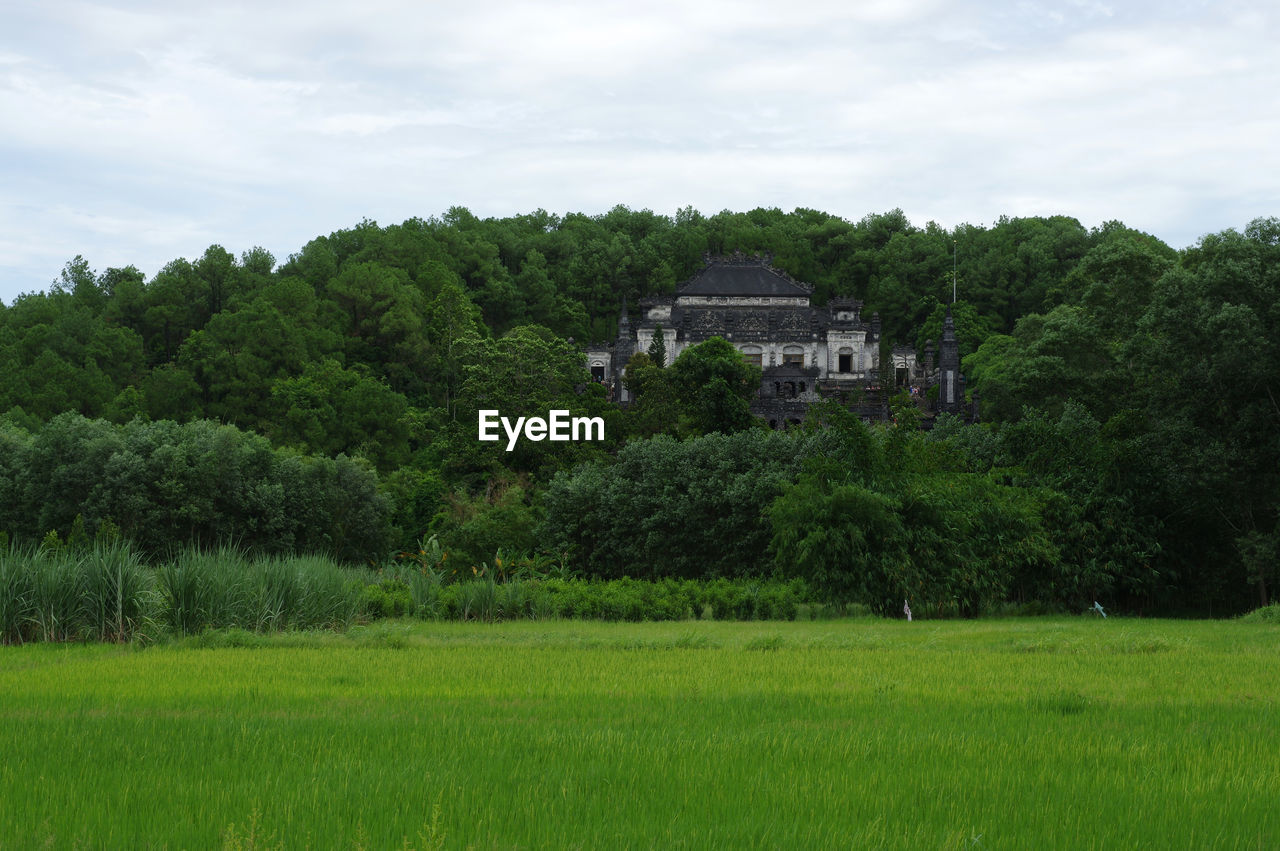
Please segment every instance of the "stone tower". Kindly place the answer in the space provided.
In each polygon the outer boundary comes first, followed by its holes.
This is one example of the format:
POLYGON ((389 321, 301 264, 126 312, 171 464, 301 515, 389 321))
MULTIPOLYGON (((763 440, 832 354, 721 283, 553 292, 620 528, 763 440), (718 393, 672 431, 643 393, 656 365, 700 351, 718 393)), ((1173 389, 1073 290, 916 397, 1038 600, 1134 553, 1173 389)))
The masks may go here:
POLYGON ((938 406, 940 411, 956 413, 962 409, 964 401, 960 384, 960 373, 959 350, 951 310, 948 306, 945 316, 941 341, 939 349, 940 365, 938 406))
POLYGON ((623 384, 626 366, 635 351, 636 341, 630 323, 625 295, 623 298, 618 326, 618 336, 614 347, 613 368, 613 378, 615 385, 615 399, 619 402, 628 404, 631 400, 631 394, 623 384))

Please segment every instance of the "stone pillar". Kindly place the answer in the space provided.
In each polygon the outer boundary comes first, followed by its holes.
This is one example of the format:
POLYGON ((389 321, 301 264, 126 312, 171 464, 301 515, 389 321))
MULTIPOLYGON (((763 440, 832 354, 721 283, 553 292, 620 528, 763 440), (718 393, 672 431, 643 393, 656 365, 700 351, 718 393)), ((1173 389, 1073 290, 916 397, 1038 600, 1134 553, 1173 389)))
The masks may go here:
POLYGON ((940 411, 957 412, 962 409, 964 402, 960 380, 960 363, 957 339, 950 307, 948 306, 944 321, 940 352, 939 399, 938 403, 940 411))
POLYGON ((636 349, 636 338, 631 329, 625 296, 622 303, 618 327, 618 336, 614 349, 615 353, 613 362, 614 372, 613 379, 615 383, 615 397, 619 403, 629 403, 632 396, 623 384, 626 366, 636 349))

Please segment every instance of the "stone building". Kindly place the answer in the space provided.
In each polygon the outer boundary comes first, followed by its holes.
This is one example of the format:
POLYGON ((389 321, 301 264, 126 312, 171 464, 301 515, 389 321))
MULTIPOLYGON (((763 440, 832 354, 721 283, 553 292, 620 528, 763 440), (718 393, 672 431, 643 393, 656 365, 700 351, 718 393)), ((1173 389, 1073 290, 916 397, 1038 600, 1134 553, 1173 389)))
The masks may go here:
MULTIPOLYGON (((662 335, 667 366, 685 349, 716 336, 729 340, 748 361, 762 367, 761 389, 751 409, 776 428, 800 421, 809 403, 836 397, 868 418, 887 416, 886 395, 895 388, 915 387, 923 402, 923 390, 936 379, 931 363, 921 364, 913 348, 894 346, 887 373, 880 370, 880 320, 877 313, 865 320, 861 314, 862 302, 851 298, 832 298, 823 309, 810 304, 812 287, 769 265, 769 258, 738 254, 728 257, 706 258, 707 265, 669 296, 642 299, 640 319, 633 326, 624 303, 617 340, 613 344, 591 346, 586 359, 594 379, 608 385, 615 402, 630 402, 620 378, 632 353, 649 351, 656 336, 662 335), (881 387, 882 376, 893 386, 881 387)), ((944 331, 943 354, 944 369, 949 351, 944 331)), ((948 316, 951 344, 956 339, 948 316)), ((951 376, 958 377, 958 361, 951 376)))

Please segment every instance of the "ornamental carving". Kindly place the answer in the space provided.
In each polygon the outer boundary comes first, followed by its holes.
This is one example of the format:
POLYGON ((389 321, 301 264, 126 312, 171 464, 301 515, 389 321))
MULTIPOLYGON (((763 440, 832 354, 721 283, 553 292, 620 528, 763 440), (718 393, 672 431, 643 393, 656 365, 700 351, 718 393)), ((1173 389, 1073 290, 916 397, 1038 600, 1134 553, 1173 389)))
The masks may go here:
POLYGON ((779 328, 783 330, 807 330, 809 327, 809 318, 807 312, 799 311, 784 313, 779 319, 779 328))
POLYGON ((721 328, 723 324, 718 315, 712 311, 700 311, 693 318, 693 327, 698 330, 703 331, 709 331, 713 332, 721 328))

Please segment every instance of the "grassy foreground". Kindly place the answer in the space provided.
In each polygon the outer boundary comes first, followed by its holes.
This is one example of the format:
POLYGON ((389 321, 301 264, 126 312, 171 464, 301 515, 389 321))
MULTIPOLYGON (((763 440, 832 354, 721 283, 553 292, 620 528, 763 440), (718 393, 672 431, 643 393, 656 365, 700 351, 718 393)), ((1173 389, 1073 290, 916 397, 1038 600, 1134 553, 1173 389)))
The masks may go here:
POLYGON ((482 624, 386 622, 336 635, 224 633, 146 649, 81 644, 0 647, 0 848, 331 848, 531 847, 1272 848, 1280 846, 1280 764, 1274 744, 1280 713, 1280 624, 1071 619, 962 622, 594 623, 552 621, 482 624))

